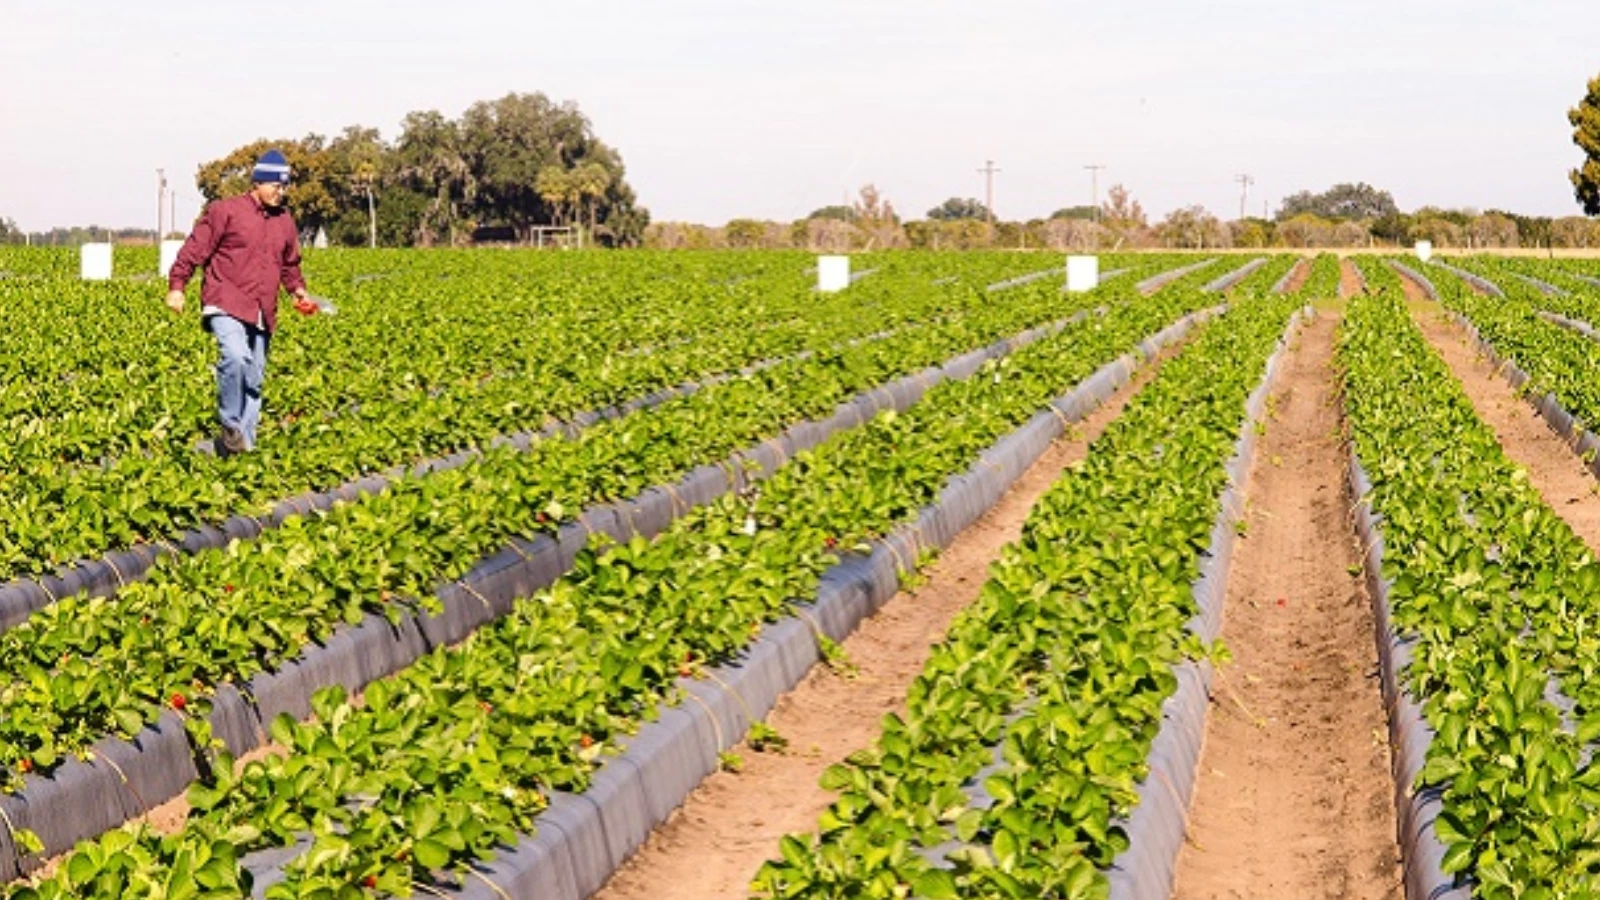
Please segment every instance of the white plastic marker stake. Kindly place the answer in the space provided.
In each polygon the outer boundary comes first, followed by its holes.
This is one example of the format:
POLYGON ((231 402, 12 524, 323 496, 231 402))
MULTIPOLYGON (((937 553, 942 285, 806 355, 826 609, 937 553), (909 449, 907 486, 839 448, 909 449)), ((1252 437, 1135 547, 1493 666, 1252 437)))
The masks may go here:
POLYGON ((842 290, 850 285, 850 257, 842 255, 829 255, 817 257, 817 291, 830 293, 842 290))
POLYGON ((1419 260, 1425 263, 1430 260, 1432 253, 1432 245, 1430 241, 1417 241, 1415 244, 1415 253, 1419 260))
POLYGON ((168 276, 175 262, 184 242, 177 240, 162 240, 159 246, 159 275, 164 278, 168 276))
POLYGON ((1076 293, 1086 292, 1098 286, 1099 282, 1098 260, 1097 256, 1071 255, 1066 258, 1066 291, 1076 293))
POLYGON ((113 263, 113 252, 111 243, 84 243, 80 251, 80 279, 85 280, 108 280, 112 277, 113 263))

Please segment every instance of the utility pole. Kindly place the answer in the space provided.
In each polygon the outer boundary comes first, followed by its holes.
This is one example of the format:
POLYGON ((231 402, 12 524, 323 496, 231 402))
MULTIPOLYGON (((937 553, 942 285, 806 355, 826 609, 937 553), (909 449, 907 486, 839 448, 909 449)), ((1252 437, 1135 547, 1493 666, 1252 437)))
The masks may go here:
POLYGON ((158 180, 158 211, 155 241, 158 248, 165 232, 163 228, 163 222, 167 206, 167 181, 165 177, 163 168, 157 168, 158 180))
POLYGON ((994 160, 986 160, 986 166, 976 171, 986 175, 986 197, 985 202, 988 224, 991 230, 994 224, 993 185, 993 175, 1003 170, 994 167, 994 160))
POLYGON ((1090 164, 1082 167, 1091 172, 1091 207, 1093 211, 1093 221, 1097 222, 1101 219, 1098 195, 1098 172, 1108 167, 1102 164, 1090 164))
POLYGON ((1240 216, 1241 222, 1246 216, 1246 206, 1249 187, 1254 183, 1254 178, 1248 174, 1239 174, 1234 176, 1234 180, 1241 185, 1240 216))

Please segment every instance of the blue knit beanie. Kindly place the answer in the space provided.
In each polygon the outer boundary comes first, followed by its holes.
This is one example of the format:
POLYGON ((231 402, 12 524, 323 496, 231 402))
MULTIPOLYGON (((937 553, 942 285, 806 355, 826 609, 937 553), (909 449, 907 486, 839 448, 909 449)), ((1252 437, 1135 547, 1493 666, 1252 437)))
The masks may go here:
POLYGON ((252 178, 254 183, 280 183, 287 184, 290 179, 290 167, 286 158, 278 149, 274 148, 267 151, 261 155, 254 168, 252 178))

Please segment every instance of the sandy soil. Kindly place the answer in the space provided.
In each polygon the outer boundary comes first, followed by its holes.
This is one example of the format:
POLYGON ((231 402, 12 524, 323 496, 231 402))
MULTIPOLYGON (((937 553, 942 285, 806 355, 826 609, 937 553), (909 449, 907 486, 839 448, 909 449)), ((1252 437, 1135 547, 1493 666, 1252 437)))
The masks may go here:
POLYGON ((1528 473, 1530 482, 1553 509, 1593 551, 1600 555, 1600 485, 1563 438, 1555 434, 1531 405, 1519 397, 1476 350, 1465 331, 1456 325, 1438 304, 1428 300, 1409 280, 1402 279, 1410 292, 1416 289, 1412 313, 1430 344, 1439 352, 1463 387, 1479 418, 1491 427, 1507 455, 1528 473))
POLYGON ((1198 782, 1173 895, 1180 900, 1240 898, 1348 898, 1352 900, 1398 900, 1403 896, 1384 710, 1379 686, 1371 606, 1362 582, 1348 569, 1359 561, 1343 478, 1345 464, 1332 362, 1336 315, 1324 313, 1303 328, 1272 391, 1271 416, 1248 480, 1247 538, 1237 544, 1228 587, 1223 639, 1235 658, 1215 679, 1198 782))
POLYGON ((1304 258, 1296 262, 1285 285, 1284 292, 1292 294, 1301 290, 1311 274, 1312 263, 1310 259, 1304 258))
POLYGON ((1339 294, 1340 298, 1347 298, 1360 293, 1363 287, 1363 281, 1353 261, 1347 258, 1340 258, 1340 271, 1339 294))
POLYGON ((1102 432, 1158 367, 1148 365, 1129 385, 1049 449, 988 514, 963 533, 928 571, 926 582, 914 591, 900 593, 842 644, 859 672, 850 680, 820 666, 778 704, 766 721, 790 742, 786 753, 754 752, 744 745, 736 749, 746 763, 740 773, 720 772, 707 779, 596 896, 596 900, 710 900, 748 897, 748 884, 763 862, 776 855, 779 838, 788 833, 811 831, 834 795, 817 786, 822 770, 875 740, 883 714, 903 710, 906 691, 924 666, 932 646, 943 637, 955 615, 974 600, 1002 546, 1017 539, 1030 508, 1069 464, 1084 457, 1088 444, 1102 432))

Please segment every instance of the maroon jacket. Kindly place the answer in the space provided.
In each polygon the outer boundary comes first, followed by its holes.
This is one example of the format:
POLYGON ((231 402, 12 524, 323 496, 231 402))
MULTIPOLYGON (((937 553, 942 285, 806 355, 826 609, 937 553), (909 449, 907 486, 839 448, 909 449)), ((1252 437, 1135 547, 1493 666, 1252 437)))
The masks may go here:
POLYGON ((291 293, 304 288, 297 228, 286 208, 266 209, 252 194, 211 202, 178 253, 169 275, 169 290, 183 290, 198 266, 206 267, 202 290, 202 307, 214 307, 247 324, 264 323, 267 332, 275 329, 279 285, 291 293))

